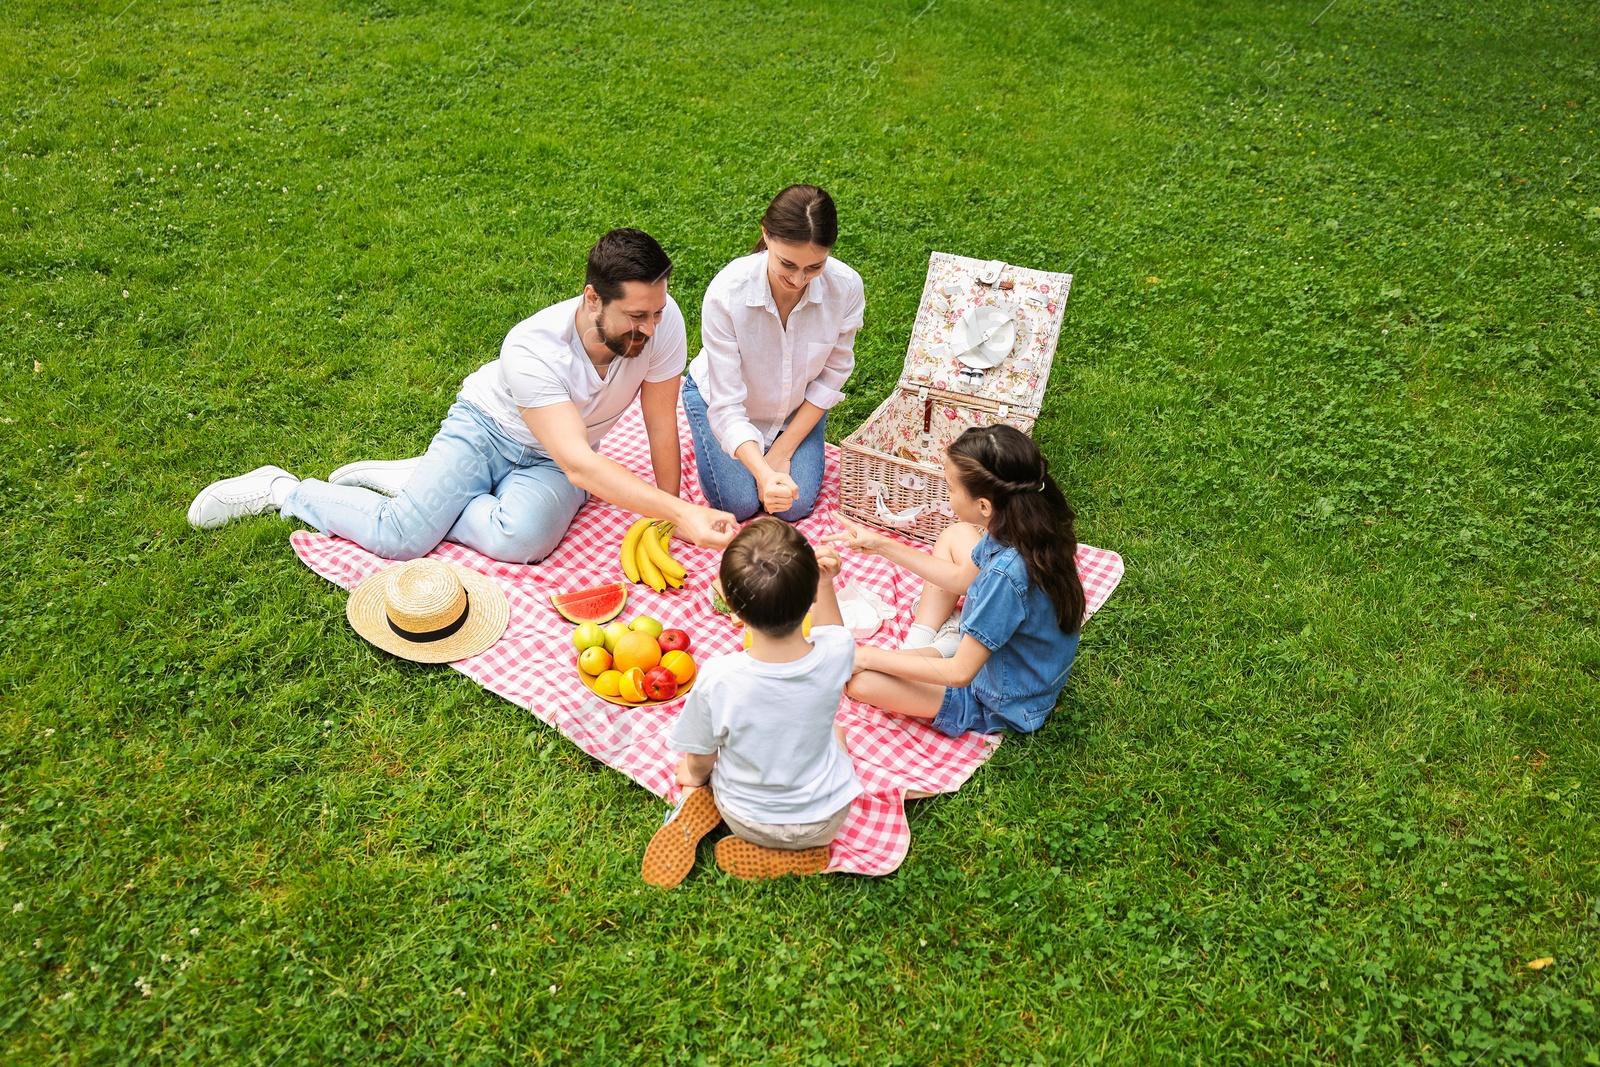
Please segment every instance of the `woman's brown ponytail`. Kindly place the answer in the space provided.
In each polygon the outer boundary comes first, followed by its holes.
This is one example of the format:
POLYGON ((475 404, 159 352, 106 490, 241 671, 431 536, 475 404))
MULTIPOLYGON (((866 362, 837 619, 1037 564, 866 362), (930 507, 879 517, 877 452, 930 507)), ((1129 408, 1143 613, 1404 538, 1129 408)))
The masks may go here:
MULTIPOLYGON (((836 243, 838 231, 837 211, 833 200, 825 190, 813 185, 800 184, 787 187, 772 200, 760 221, 765 233, 780 241, 797 244, 809 244, 831 250, 836 243)), ((766 250, 766 238, 759 236, 751 252, 766 250)))

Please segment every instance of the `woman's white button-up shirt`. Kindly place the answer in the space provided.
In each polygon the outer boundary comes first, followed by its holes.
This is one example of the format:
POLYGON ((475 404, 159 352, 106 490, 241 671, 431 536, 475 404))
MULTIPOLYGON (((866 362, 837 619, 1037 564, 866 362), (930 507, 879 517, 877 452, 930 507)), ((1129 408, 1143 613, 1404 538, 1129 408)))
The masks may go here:
POLYGON ((808 400, 826 411, 844 398, 841 389, 854 368, 854 339, 863 322, 864 288, 859 273, 830 255, 821 273, 813 278, 784 326, 779 317, 767 274, 766 250, 730 262, 712 281, 705 294, 702 311, 702 350, 689 366, 689 373, 705 400, 709 422, 721 446, 731 457, 745 441, 756 441, 765 454, 803 402, 808 400))

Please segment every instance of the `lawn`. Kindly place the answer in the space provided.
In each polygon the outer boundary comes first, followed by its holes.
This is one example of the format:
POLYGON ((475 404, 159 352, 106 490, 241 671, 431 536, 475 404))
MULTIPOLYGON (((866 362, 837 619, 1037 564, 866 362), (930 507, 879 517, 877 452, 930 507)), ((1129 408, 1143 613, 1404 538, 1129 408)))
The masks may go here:
POLYGON ((1600 1064, 1600 428, 1600 13, 1588 5, 1176 2, 686 4, 581 0, 309 2, 13 0, 0 9, 0 1003, 0 1060, 18 1064, 407 1062, 899 1064, 1168 1063, 1600 1064), (856 373, 829 434, 848 433, 894 384, 930 250, 997 258, 1077 276, 1038 436, 1077 509, 1082 540, 1123 553, 1128 577, 1087 631, 1071 683, 1044 731, 1007 744, 959 795, 910 804, 914 846, 897 874, 745 885, 704 867, 668 895, 642 886, 637 861, 663 810, 656 799, 455 672, 398 663, 353 636, 341 593, 298 563, 274 517, 197 533, 183 511, 208 480, 272 461, 301 474, 422 449, 464 375, 492 357, 513 322, 578 290, 585 249, 610 226, 641 225, 667 246, 693 340, 704 284, 751 242, 766 199, 796 180, 824 184, 841 204, 840 256, 865 276, 869 304, 856 373))

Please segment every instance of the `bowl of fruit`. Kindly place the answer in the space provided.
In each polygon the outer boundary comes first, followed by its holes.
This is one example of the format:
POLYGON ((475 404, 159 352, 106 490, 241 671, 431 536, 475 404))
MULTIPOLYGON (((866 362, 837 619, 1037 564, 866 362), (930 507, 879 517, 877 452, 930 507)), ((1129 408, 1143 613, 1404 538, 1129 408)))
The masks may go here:
POLYGON ((626 623, 617 620, 603 626, 595 622, 581 624, 572 637, 578 653, 576 665, 581 682, 595 695, 620 706, 639 707, 660 705, 683 697, 692 687, 697 669, 690 652, 690 637, 682 629, 666 628, 655 618, 641 616, 626 623))

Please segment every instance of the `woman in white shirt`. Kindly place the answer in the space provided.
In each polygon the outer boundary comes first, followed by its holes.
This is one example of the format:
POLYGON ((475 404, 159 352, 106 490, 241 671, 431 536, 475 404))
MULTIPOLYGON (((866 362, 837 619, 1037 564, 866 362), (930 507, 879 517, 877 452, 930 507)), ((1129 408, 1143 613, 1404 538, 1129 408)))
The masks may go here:
POLYGON ((761 219, 761 236, 752 254, 731 262, 710 283, 702 306, 702 349, 690 365, 682 396, 694 440, 699 480, 709 504, 744 521, 764 510, 790 522, 810 515, 822 484, 826 411, 843 398, 842 387, 854 367, 854 339, 863 321, 864 289, 858 272, 830 256, 838 232, 836 206, 827 192, 813 185, 793 185, 778 193, 761 219))

